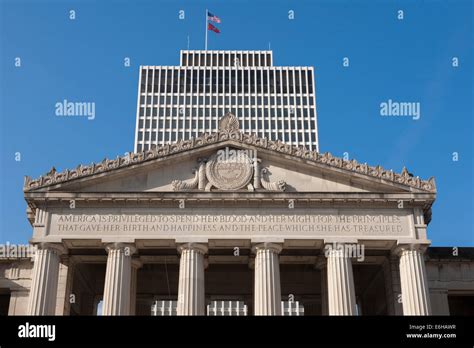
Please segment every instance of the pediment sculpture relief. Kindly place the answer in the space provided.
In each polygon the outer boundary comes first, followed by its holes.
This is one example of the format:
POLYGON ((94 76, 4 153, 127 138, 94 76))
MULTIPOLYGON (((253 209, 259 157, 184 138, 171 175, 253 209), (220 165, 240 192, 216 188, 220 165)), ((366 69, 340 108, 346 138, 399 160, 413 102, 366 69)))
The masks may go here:
POLYGON ((285 181, 281 180, 274 182, 269 181, 268 168, 260 168, 261 161, 256 155, 256 151, 232 149, 227 147, 219 150, 207 159, 203 158, 198 159, 199 165, 194 170, 195 178, 186 181, 178 180, 172 181, 172 186, 174 191, 199 190, 211 191, 213 189, 227 191, 246 189, 250 191, 260 190, 273 191, 285 191, 286 187, 285 181))

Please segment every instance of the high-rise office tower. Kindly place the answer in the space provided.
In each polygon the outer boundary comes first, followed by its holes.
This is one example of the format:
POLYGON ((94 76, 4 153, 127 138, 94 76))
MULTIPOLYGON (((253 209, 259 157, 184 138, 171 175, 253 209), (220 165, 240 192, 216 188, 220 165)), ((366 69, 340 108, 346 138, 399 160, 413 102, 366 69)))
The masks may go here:
POLYGON ((142 151, 152 147, 217 131, 219 118, 229 111, 239 118, 240 130, 246 133, 254 133, 258 136, 274 140, 278 139, 286 143, 318 151, 318 144, 314 73, 313 67, 289 67, 273 66, 273 51, 204 51, 186 50, 181 52, 180 66, 141 66, 140 71, 135 140, 135 151, 142 151))

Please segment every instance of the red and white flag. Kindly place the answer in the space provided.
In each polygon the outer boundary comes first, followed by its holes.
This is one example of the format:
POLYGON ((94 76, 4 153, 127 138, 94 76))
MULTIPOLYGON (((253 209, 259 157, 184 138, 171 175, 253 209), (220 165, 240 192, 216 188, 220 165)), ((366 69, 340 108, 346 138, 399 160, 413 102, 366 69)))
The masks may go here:
POLYGON ((221 23, 221 22, 220 18, 216 16, 208 11, 207 13, 207 17, 209 21, 212 21, 216 23, 221 23))
POLYGON ((220 33, 220 30, 212 24, 210 23, 208 23, 208 30, 210 30, 216 33, 220 33))

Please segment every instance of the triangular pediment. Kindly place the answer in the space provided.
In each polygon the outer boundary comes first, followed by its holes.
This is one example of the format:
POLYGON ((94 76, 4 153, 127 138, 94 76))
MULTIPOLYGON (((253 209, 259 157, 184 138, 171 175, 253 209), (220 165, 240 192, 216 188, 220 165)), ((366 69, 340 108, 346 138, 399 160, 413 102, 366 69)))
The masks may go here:
POLYGON ((130 153, 124 156, 94 164, 60 172, 53 170, 37 179, 25 178, 24 192, 159 192, 182 191, 249 191, 324 192, 341 192, 356 193, 360 192, 391 193, 404 192, 435 193, 436 189, 433 179, 426 181, 408 174, 406 170, 398 174, 382 168, 334 157, 329 153, 322 154, 297 147, 243 133, 235 129, 225 130, 138 153, 130 153), (219 152, 237 150, 250 155, 248 163, 222 163, 218 157, 219 152))

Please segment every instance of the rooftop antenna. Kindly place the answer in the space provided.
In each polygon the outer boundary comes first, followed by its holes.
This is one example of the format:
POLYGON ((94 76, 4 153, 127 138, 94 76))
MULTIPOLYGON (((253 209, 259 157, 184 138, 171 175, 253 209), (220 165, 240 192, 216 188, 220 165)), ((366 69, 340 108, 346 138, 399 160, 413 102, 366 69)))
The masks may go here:
POLYGON ((188 34, 187 39, 187 50, 189 50, 190 43, 190 39, 188 34))
POLYGON ((268 47, 270 51, 271 49, 271 42, 268 42, 268 47))

